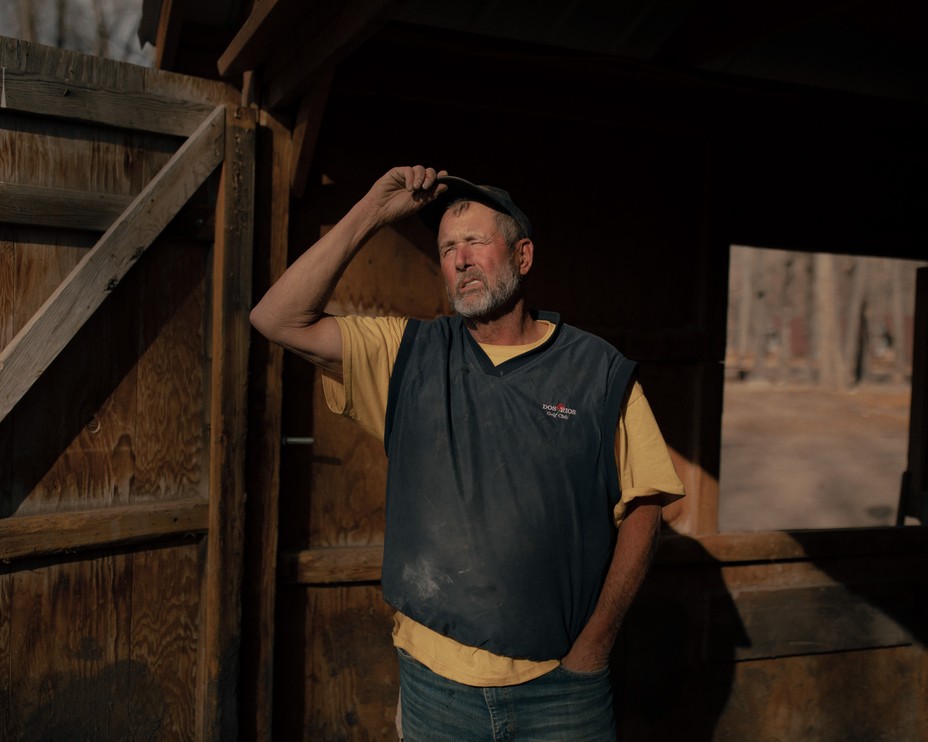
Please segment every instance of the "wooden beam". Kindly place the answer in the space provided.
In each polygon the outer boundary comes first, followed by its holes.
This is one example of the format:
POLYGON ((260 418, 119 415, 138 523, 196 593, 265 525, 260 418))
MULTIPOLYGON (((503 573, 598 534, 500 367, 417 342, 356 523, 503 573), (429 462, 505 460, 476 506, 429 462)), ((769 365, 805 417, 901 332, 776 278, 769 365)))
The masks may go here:
POLYGON ((74 190, 0 182, 0 222, 5 223, 69 228, 104 232, 123 213, 132 201, 132 197, 80 190, 74 190))
MULTIPOLYGON (((0 182, 0 223, 104 232, 110 227, 132 202, 134 197, 97 192, 64 189, 0 182)), ((182 239, 190 239, 203 242, 212 242, 215 231, 214 206, 205 200, 189 202, 165 229, 165 234, 182 239)))
POLYGON ((907 467, 902 483, 899 508, 897 514, 897 525, 903 525, 907 516, 917 518, 923 526, 928 525, 928 267, 922 267, 916 271, 915 313, 913 333, 912 380, 911 389, 907 467))
POLYGON ((173 70, 175 64, 181 30, 183 25, 185 0, 161 0, 161 9, 157 32, 155 67, 161 70, 173 70))
POLYGON ((89 84, 48 77, 7 68, 5 75, 7 110, 65 119, 91 122, 129 129, 188 137, 192 134, 215 106, 180 100, 149 92, 127 92, 122 90, 101 88, 89 84))
POLYGON ((706 626, 703 650, 705 659, 729 662, 910 645, 914 642, 911 627, 918 626, 917 595, 919 591, 915 582, 893 584, 889 581, 880 583, 836 584, 738 590, 732 594, 725 590, 706 594, 706 626), (731 637, 744 635, 746 640, 733 643, 731 637))
POLYGON ((383 545, 371 546, 316 548, 298 552, 284 556, 282 566, 284 577, 288 582, 307 585, 380 581, 383 556, 383 545))
POLYGON ((285 30, 293 28, 306 13, 308 4, 303 0, 265 0, 254 4, 250 15, 216 63, 220 77, 230 77, 258 67, 273 53, 281 38, 286 37, 285 30))
POLYGON ((4 561, 43 556, 93 547, 98 548, 181 535, 206 533, 208 526, 208 502, 200 499, 186 499, 94 510, 16 517, 0 519, 0 560, 4 561))
MULTIPOLYGON (((242 633, 249 641, 242 644, 242 672, 240 740, 273 740, 274 680, 277 590, 277 559, 279 524, 279 502, 284 350, 253 331, 249 363, 248 441, 246 451, 246 506, 242 633)), ((290 195, 289 181, 291 131, 282 123, 265 114, 258 130, 257 186, 255 194, 255 246, 253 286, 260 295, 275 282, 287 268, 290 195)))
POLYGON ((323 23, 311 19, 289 36, 289 40, 266 65, 262 77, 266 82, 262 102, 266 108, 273 109, 289 105, 313 87, 323 70, 333 67, 353 49, 376 31, 385 21, 386 13, 395 0, 346 0, 333 18, 323 23))
POLYGON ((238 722, 238 692, 245 499, 244 472, 247 414, 248 360, 250 333, 251 283, 254 210, 256 109, 240 107, 228 110, 224 157, 217 211, 217 231, 213 254, 212 279, 209 472, 210 525, 201 606, 201 662, 196 694, 199 739, 217 741, 237 738, 238 722))
POLYGON ((302 198, 322 124, 327 100, 331 86, 332 74, 330 73, 322 76, 309 94, 305 97, 300 106, 292 139, 292 159, 290 171, 290 183, 291 197, 295 199, 302 198))
POLYGON ((795 531, 775 531, 720 534, 698 537, 692 537, 673 534, 662 535, 656 558, 656 564, 670 565, 683 564, 712 564, 716 565, 761 563, 768 564, 785 561, 834 558, 881 556, 896 554, 928 554, 928 528, 905 527, 872 528, 795 531))
POLYGON ((4 419, 133 265, 222 160, 225 108, 220 106, 205 120, 191 138, 187 140, 87 254, 30 320, 0 353, 0 420, 4 419))

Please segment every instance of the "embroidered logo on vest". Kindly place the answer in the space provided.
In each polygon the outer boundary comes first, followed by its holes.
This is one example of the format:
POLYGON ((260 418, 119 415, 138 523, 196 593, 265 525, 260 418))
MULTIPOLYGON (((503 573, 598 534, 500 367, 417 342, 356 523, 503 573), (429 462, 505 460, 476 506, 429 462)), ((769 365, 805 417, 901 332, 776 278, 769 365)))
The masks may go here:
POLYGON ((548 416, 564 420, 570 419, 570 416, 575 416, 578 412, 574 409, 569 407, 563 403, 559 403, 555 404, 542 404, 542 408, 548 416))

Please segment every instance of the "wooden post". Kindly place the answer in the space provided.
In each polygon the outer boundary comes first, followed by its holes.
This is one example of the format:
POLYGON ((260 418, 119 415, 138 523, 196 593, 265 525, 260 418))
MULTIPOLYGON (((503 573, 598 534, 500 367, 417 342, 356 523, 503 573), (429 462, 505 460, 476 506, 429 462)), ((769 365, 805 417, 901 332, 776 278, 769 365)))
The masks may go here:
POLYGON ((247 373, 250 332, 248 317, 251 301, 251 276, 253 231, 255 110, 247 108, 229 108, 226 117, 226 148, 217 207, 217 230, 213 256, 211 349, 209 535, 206 546, 206 574, 201 605, 200 671, 197 684, 198 740, 208 741, 237 739, 237 719, 245 483, 244 479, 247 373))
MULTIPOLYGON (((248 492, 245 540, 246 558, 244 575, 242 632, 249 640, 242 653, 242 687, 240 737, 245 742, 259 742, 272 739, 275 619, 280 479, 282 387, 284 350, 254 332, 250 355, 248 444, 246 474, 248 492)), ((268 116, 258 130, 258 182, 262 185, 256 190, 254 296, 259 296, 286 270, 288 253, 291 151, 289 130, 268 116)))

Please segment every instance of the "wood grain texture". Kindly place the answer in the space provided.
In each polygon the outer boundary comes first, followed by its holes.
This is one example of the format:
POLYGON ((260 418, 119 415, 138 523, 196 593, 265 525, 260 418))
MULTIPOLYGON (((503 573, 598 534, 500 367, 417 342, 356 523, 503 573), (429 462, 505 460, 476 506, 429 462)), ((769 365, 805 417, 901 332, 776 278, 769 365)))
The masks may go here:
MULTIPOLYGON (((273 727, 275 646, 276 635, 282 391, 283 348, 252 332, 249 363, 248 423, 246 463, 245 544, 243 599, 242 630, 242 667, 240 738, 243 742, 260 742, 271 738, 273 727)), ((290 131, 276 121, 268 118, 256 130, 255 246, 253 284, 258 295, 268 288, 286 269, 289 232, 290 131)))
POLYGON ((21 185, 0 182, 0 222, 101 231, 105 231, 128 206, 132 199, 127 196, 112 196, 108 194, 48 187, 21 185))
POLYGON ((238 726, 238 680, 240 640, 243 530, 245 505, 244 472, 247 413, 246 409, 250 327, 248 316, 251 306, 251 277, 255 170, 255 111, 246 107, 228 110, 226 144, 217 209, 217 236, 213 251, 210 344, 209 472, 210 530, 202 604, 203 633, 200 641, 201 663, 197 687, 198 730, 205 741, 233 738, 238 726))
MULTIPOLYGON (((300 579, 301 567, 307 566, 306 581, 369 580, 348 585, 312 586, 306 588, 306 618, 301 641, 307 648, 303 697, 288 700, 293 706, 286 711, 298 718, 309 739, 395 740, 394 717, 397 698, 397 666, 391 638, 391 611, 383 602, 379 586, 370 582, 378 579, 383 540, 386 460, 381 442, 348 420, 330 413, 323 400, 317 373, 309 400, 305 368, 302 375, 292 379, 291 404, 298 400, 299 410, 288 409, 284 412, 304 425, 307 418, 312 420, 313 447, 288 446, 284 453, 289 466, 282 481, 282 497, 292 502, 307 497, 306 480, 297 478, 310 470, 308 520, 296 524, 303 542, 311 549, 297 552, 294 579, 300 579)), ((388 228, 375 236, 347 269, 334 294, 328 310, 336 313, 391 314, 429 318, 447 311, 447 298, 432 246, 418 245, 406 234, 388 228)), ((292 681, 293 668, 281 668, 292 675, 279 678, 278 687, 292 681)), ((304 429, 292 427, 285 432, 300 435, 304 429)))
MULTIPOLYGON (((294 452, 294 456, 313 455, 309 525, 309 546, 354 546, 382 544, 385 518, 386 458, 382 443, 349 420, 332 414, 326 407, 321 390, 321 379, 316 374, 313 397, 314 445, 306 453, 294 452)), ((388 228, 376 235, 347 269, 333 295, 327 310, 335 314, 353 314, 433 317, 447 310, 447 300, 437 263, 404 236, 388 228)))
POLYGON ((380 581, 383 559, 383 546, 363 546, 355 547, 341 546, 343 547, 317 548, 288 554, 283 557, 283 570, 282 578, 288 581, 307 585, 341 583, 376 582, 380 581))
POLYGON ((9 617, 13 668, 13 700, 12 739, 50 739, 82 735, 117 740, 120 731, 127 732, 129 672, 125 663, 128 659, 119 638, 127 633, 119 617, 126 614, 126 561, 121 558, 103 556, 95 559, 36 564, 31 568, 13 573, 13 592, 9 617))
POLYGON ((8 110, 83 121, 125 128, 189 136, 213 107, 222 101, 231 102, 230 88, 215 83, 158 73, 135 66, 6 38, 0 38, 0 65, 6 66, 6 95, 8 110))
POLYGON ((136 275, 138 303, 134 310, 137 315, 138 348, 136 401, 137 407, 136 433, 133 442, 135 484, 130 499, 135 502, 192 497, 207 498, 207 419, 209 375, 206 349, 208 316, 208 251, 199 246, 160 239, 146 256, 136 275))
POLYGON ((82 560, 36 561, 2 574, 8 609, 0 615, 0 643, 0 654, 11 658, 5 670, 10 680, 10 714, 3 722, 9 735, 2 739, 79 739, 112 740, 169 738, 182 740, 193 739, 192 697, 196 639, 197 547, 195 541, 178 542, 165 548, 134 551, 99 552, 82 560))
POLYGON ((9 618, 11 612, 12 590, 13 579, 9 565, 0 563, 0 739, 5 740, 13 739, 12 735, 13 703, 13 677, 11 631, 11 624, 9 618))
POLYGON ((150 541, 180 534, 205 533, 208 526, 208 504, 200 499, 134 506, 112 507, 91 511, 7 518, 0 521, 0 560, 12 560, 57 554, 72 554, 79 550, 109 546, 144 540, 150 541))
POLYGON ((36 314, 0 353, 0 418, 5 417, 64 346, 147 248, 151 242, 208 176, 222 158, 221 143, 224 130, 224 108, 214 111, 198 130, 178 151, 161 172, 136 198, 132 204, 71 273, 36 314))
POLYGON ((192 195, 211 217, 216 188, 208 178, 224 155, 225 103, 238 99, 232 88, 0 38, 0 65, 6 66, 9 107, 0 113, 0 180, 6 211, 0 214, 0 344, 3 359, 42 360, 43 371, 0 421, 0 739, 202 739, 196 703, 203 621, 201 613, 209 520, 207 451, 210 377, 208 247, 159 233, 192 195), (214 114, 204 136, 178 146, 177 134, 187 134, 191 110, 214 114), (92 230, 117 201, 130 204, 94 248, 92 230), (41 218, 10 214, 10 209, 52 212, 44 218, 56 228, 13 225, 41 218), (80 264, 96 254, 99 262, 83 273, 80 264), (163 134, 113 128, 134 124, 163 134), (178 113, 177 121, 152 123, 155 117, 178 113), (96 290, 96 304, 90 309, 80 301, 96 290), (48 332, 32 332, 43 321, 48 332), (71 290, 73 302, 60 299, 71 290))
POLYGON ((168 548, 150 548, 134 552, 132 561, 133 579, 131 587, 131 657, 138 666, 144 668, 149 684, 133 694, 133 713, 144 714, 147 709, 159 710, 157 731, 161 738, 181 741, 197 739, 196 728, 195 690, 197 671, 197 648, 201 635, 198 604, 202 571, 201 548, 195 540, 168 548))
POLYGON ((0 109, 0 180, 9 187, 18 186, 79 191, 103 197, 127 197, 134 198, 157 174, 184 141, 173 137, 133 131, 109 129, 84 123, 25 116, 0 109))
MULTIPOLYGON (((207 375, 204 350, 206 321, 205 290, 207 252, 201 247, 159 241, 139 262, 66 347, 0 428, 15 432, 11 460, 0 465, 12 467, 13 485, 6 507, 7 514, 28 515, 159 500, 206 496, 205 421, 207 375)), ((36 246, 36 255, 49 255, 48 247, 36 246)))
POLYGON ((311 668, 314 681, 307 686, 305 733, 307 739, 324 740, 344 739, 359 742, 396 740, 394 719, 398 690, 398 666, 391 639, 392 611, 383 601, 378 585, 312 588, 307 590, 307 610, 305 630, 308 638, 307 667, 311 668))

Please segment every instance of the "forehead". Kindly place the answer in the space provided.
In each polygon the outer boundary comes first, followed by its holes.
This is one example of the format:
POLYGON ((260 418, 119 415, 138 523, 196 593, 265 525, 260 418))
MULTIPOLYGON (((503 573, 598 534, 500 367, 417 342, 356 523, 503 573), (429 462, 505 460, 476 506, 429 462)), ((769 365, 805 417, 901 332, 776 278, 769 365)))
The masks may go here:
POLYGON ((493 209, 481 203, 473 201, 453 203, 443 214, 438 230, 439 242, 444 237, 461 230, 477 230, 498 232, 496 218, 498 213, 493 209))

